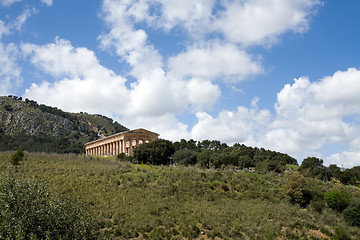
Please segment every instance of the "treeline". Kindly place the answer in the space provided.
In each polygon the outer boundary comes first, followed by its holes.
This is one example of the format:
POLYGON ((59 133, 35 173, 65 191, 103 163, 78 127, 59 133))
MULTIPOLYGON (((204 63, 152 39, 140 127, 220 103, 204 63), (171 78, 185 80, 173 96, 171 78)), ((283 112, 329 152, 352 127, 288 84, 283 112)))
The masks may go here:
POLYGON ((360 182, 360 166, 354 166, 354 168, 341 170, 336 164, 332 164, 327 167, 323 165, 323 160, 315 157, 309 157, 304 159, 299 169, 300 173, 307 177, 317 178, 319 179, 328 181, 334 178, 338 180, 344 184, 350 184, 355 185, 360 182))
MULTIPOLYGON (((150 143, 141 145, 135 149, 133 158, 128 158, 121 154, 117 157, 141 163, 147 163, 157 165, 166 165, 170 164, 179 165, 197 165, 208 168, 234 167, 238 169, 243 169, 252 170, 260 173, 273 172, 282 173, 291 165, 298 165, 297 160, 286 154, 255 147, 251 147, 237 143, 232 146, 216 141, 205 140, 200 142, 192 140, 187 141, 183 139, 177 142, 173 142, 166 140, 160 139, 150 143)), ((355 185, 360 182, 360 166, 356 166, 350 169, 341 170, 337 165, 332 164, 328 167, 323 165, 323 160, 313 157, 308 157, 302 161, 301 166, 297 167, 300 173, 306 177, 317 178, 326 181, 333 179, 338 179, 341 183, 355 185)))
MULTIPOLYGON (((242 169, 254 169, 260 172, 268 172, 272 171, 277 172, 282 172, 286 170, 286 164, 297 165, 297 160, 286 154, 268 150, 261 148, 245 146, 244 144, 235 144, 232 146, 213 140, 196 141, 192 140, 187 141, 184 139, 178 142, 173 143, 167 140, 160 139, 147 144, 141 145, 134 150, 134 160, 138 162, 154 164, 197 165, 209 168, 218 168, 230 166, 242 169)), ((125 156, 119 156, 120 159, 125 156)))

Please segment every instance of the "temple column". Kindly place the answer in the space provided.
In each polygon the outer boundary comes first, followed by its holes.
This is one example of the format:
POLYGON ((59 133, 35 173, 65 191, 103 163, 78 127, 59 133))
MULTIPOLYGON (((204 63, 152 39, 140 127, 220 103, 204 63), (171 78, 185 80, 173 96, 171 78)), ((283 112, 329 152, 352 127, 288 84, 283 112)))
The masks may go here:
POLYGON ((124 153, 125 153, 124 142, 124 140, 121 140, 120 145, 121 143, 121 152, 124 153))
POLYGON ((130 139, 129 144, 130 142, 129 147, 129 156, 132 156, 133 152, 133 139, 130 139))

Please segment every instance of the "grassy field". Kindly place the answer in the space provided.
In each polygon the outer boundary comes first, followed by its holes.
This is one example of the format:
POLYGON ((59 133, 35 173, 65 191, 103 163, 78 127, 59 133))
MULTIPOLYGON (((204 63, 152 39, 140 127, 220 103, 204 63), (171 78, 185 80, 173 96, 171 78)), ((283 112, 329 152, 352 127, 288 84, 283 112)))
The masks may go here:
MULTIPOLYGON (((43 184, 51 194, 64 196, 81 201, 98 224, 101 239, 263 239, 340 239, 341 234, 354 239, 360 239, 360 229, 346 224, 341 214, 323 205, 316 207, 312 203, 305 208, 291 204, 287 193, 289 185, 286 175, 262 174, 243 172, 236 172, 230 169, 217 170, 178 166, 158 166, 135 164, 120 162, 113 158, 102 158, 71 155, 43 154, 26 154, 26 159, 17 166, 11 165, 9 161, 12 152, 0 153, 0 173, 2 178, 12 176, 18 179, 32 180, 43 184)), ((359 197, 359 190, 354 187, 345 186, 332 182, 324 182, 314 179, 306 179, 306 186, 321 200, 326 191, 343 188, 354 197, 359 197)))

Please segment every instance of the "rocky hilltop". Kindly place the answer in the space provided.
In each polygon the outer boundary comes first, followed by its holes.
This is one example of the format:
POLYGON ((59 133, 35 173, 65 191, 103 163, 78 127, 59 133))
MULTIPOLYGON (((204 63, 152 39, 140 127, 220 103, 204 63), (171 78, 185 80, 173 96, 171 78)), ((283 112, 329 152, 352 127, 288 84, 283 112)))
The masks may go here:
POLYGON ((119 132, 128 130, 127 128, 109 118, 104 116, 85 113, 73 113, 65 112, 57 108, 44 105, 32 100, 19 98, 15 96, 0 96, 0 151, 22 149, 28 151, 35 152, 80 153, 84 153, 84 143, 90 141, 119 132))

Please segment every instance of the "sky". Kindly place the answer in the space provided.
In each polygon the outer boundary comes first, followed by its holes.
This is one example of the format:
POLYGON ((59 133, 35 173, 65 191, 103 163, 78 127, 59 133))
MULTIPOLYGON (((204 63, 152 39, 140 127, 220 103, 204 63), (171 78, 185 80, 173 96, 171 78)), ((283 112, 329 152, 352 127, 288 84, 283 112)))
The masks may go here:
POLYGON ((0 95, 16 95, 71 112, 84 112, 104 115, 112 118, 130 129, 143 128, 159 133, 161 138, 177 141, 181 139, 208 140, 219 140, 228 144, 240 143, 286 153, 296 158, 299 163, 306 157, 313 156, 324 159, 324 165, 335 164, 341 167, 360 166, 360 0, 133 0, 0 0, 0 95))

